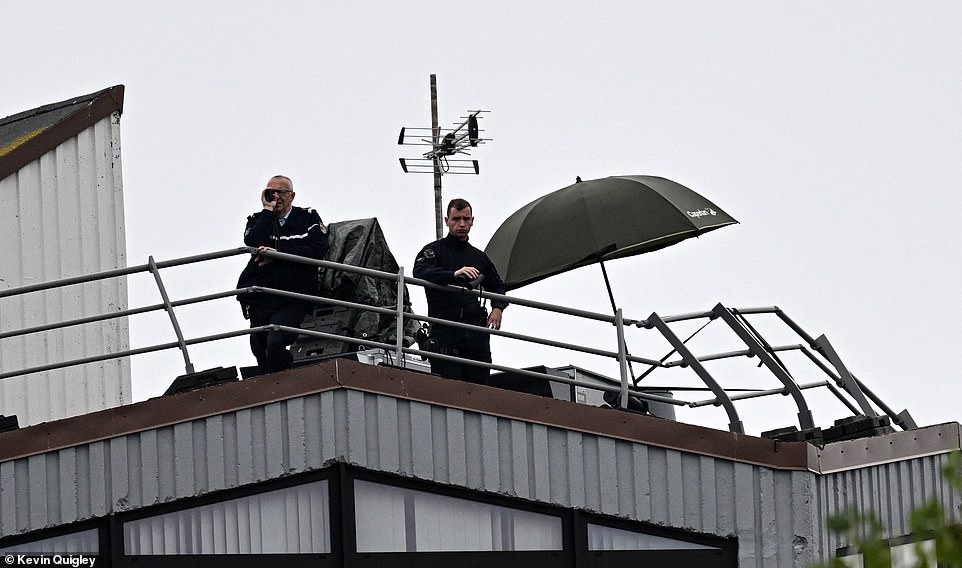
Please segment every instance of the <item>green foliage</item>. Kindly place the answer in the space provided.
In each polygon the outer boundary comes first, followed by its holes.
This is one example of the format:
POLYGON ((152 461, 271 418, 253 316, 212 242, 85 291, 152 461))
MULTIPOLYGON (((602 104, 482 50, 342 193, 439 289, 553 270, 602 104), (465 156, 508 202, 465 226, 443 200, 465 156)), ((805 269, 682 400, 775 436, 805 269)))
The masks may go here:
MULTIPOLYGON (((863 566, 867 568, 884 567, 889 568, 891 564, 890 550, 883 540, 883 526, 873 514, 862 515, 857 512, 848 512, 830 518, 828 522, 829 530, 833 533, 846 536, 846 540, 856 549, 860 552, 863 558, 863 566)), ((831 568, 847 568, 851 567, 841 558, 833 557, 827 566, 831 568)))
MULTIPOLYGON (((911 512, 910 521, 911 532, 923 540, 934 540, 938 568, 962 568, 962 526, 943 507, 935 498, 911 512)), ((883 538, 884 528, 874 515, 863 515, 856 512, 849 512, 830 518, 828 528, 832 533, 845 536, 848 543, 862 555, 862 567, 867 568, 891 568, 891 551, 883 538)), ((957 492, 962 493, 962 453, 954 451, 941 471, 944 478, 957 492)), ((921 540, 915 543, 916 568, 937 568, 929 560, 921 540)), ((850 568, 855 564, 849 564, 841 558, 832 558, 828 564, 818 565, 822 568, 850 568)))

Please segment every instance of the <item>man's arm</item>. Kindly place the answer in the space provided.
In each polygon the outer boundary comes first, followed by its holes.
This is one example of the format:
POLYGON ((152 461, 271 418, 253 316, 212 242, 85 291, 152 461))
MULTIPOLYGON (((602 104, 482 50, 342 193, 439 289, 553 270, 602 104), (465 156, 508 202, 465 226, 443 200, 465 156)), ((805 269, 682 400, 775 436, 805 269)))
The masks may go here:
POLYGON ((268 246, 273 247, 274 225, 276 218, 272 212, 264 210, 248 217, 244 235, 244 243, 248 246, 255 247, 268 246))
MULTIPOLYGON (((484 288, 486 291, 502 295, 506 293, 506 289, 503 280, 500 276, 493 262, 486 258, 487 262, 485 273, 484 288)), ((492 315, 496 309, 498 312, 498 325, 500 328, 500 319, 501 313, 509 304, 504 301, 491 299, 492 311, 492 315)))
MULTIPOLYGON (((504 283, 493 263, 488 258, 488 265, 485 277, 485 288, 487 291, 499 294, 505 294, 506 291, 504 283)), ((491 329, 499 330, 501 326, 503 314, 503 310, 508 306, 507 302, 492 299, 491 304, 492 308, 487 321, 487 327, 491 329)))

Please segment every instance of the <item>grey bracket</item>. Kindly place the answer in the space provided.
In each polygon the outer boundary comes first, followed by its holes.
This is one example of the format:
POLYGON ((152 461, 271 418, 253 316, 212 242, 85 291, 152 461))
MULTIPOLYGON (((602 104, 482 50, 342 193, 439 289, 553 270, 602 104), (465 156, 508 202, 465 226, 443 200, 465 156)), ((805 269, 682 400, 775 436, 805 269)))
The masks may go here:
POLYGON ((729 418, 729 431, 736 433, 744 433, 744 427, 730 398, 723 388, 719 385, 705 368, 691 352, 683 342, 656 313, 652 313, 646 321, 647 326, 657 328, 672 346, 685 361, 696 373, 708 387, 726 411, 729 418))
POLYGON ((793 378, 784 367, 733 314, 734 313, 720 303, 713 308, 713 313, 727 323, 730 327, 749 348, 752 353, 767 367, 784 386, 795 402, 798 409, 798 416, 800 429, 805 430, 815 428, 813 416, 801 391, 793 378))
POLYGON ((865 416, 872 417, 878 416, 871 406, 865 396, 856 379, 845 366, 832 345, 824 334, 816 339, 812 347, 827 359, 835 368, 839 374, 839 386, 845 390, 855 401, 865 416))

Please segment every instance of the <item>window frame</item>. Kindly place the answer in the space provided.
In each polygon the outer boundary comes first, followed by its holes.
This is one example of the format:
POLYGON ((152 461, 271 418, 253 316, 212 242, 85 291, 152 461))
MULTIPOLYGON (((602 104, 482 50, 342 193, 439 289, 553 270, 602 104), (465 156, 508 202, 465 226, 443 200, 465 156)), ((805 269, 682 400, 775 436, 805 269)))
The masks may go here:
POLYGON ((175 558, 178 565, 187 568, 235 568, 240 561, 246 566, 262 565, 271 568, 281 565, 296 568, 318 567, 322 568, 342 566, 340 544, 336 528, 340 508, 335 502, 340 491, 339 477, 335 467, 329 467, 324 469, 214 492, 203 495, 150 506, 113 515, 114 520, 111 537, 116 549, 113 558, 115 567, 167 567, 175 558), (280 553, 252 554, 128 555, 125 549, 124 524, 130 522, 280 490, 325 480, 327 481, 329 515, 331 527, 331 552, 325 553, 287 554, 280 553))
POLYGON ((388 566, 400 568, 449 565, 465 568, 498 566, 508 568, 538 568, 573 567, 573 549, 574 543, 569 510, 561 507, 533 502, 527 500, 405 477, 397 475, 351 467, 346 467, 342 497, 347 503, 343 503, 344 550, 345 566, 388 566), (561 550, 535 551, 455 551, 433 552, 357 552, 356 547, 356 512, 354 508, 355 480, 371 482, 489 505, 542 514, 559 518, 561 522, 561 550))
MULTIPOLYGON (((937 554, 937 536, 936 531, 929 530, 919 533, 911 533, 879 540, 880 543, 890 550, 890 554, 892 548, 897 546, 912 545, 921 542, 931 541, 934 547, 933 554, 937 554)), ((835 557, 842 560, 851 559, 862 563, 862 553, 854 546, 850 544, 836 549, 835 557)), ((962 525, 950 525, 961 527, 962 525)))
POLYGON ((108 557, 110 548, 110 517, 100 517, 70 523, 58 526, 0 538, 0 548, 12 547, 39 541, 91 530, 97 530, 98 551, 96 555, 86 555, 97 559, 95 565, 103 565, 108 557))
POLYGON ((736 568, 738 564, 738 537, 723 537, 638 521, 607 516, 594 513, 575 511, 575 525, 581 543, 577 550, 579 557, 578 567, 637 568, 639 562, 649 562, 655 565, 669 565, 679 568, 708 568, 727 567, 736 568), (588 550, 588 528, 589 524, 712 547, 712 549, 644 550, 588 550))
POLYGON ((473 489, 372 470, 337 462, 323 469, 213 492, 100 517, 0 539, 0 546, 12 546, 97 528, 99 549, 97 565, 112 568, 161 568, 174 562, 187 568, 235 568, 240 561, 244 566, 338 567, 342 566, 420 568, 425 565, 455 565, 461 568, 500 566, 507 568, 606 567, 637 567, 639 561, 671 562, 674 567, 737 566, 738 540, 734 537, 722 537, 610 516, 473 489), (327 480, 331 553, 283 554, 127 555, 124 549, 124 523, 279 490, 323 480, 327 480), (561 521, 561 550, 528 551, 364 552, 356 551, 355 484, 357 480, 555 517, 561 521), (710 546, 720 550, 655 550, 589 551, 588 523, 607 527, 710 546))

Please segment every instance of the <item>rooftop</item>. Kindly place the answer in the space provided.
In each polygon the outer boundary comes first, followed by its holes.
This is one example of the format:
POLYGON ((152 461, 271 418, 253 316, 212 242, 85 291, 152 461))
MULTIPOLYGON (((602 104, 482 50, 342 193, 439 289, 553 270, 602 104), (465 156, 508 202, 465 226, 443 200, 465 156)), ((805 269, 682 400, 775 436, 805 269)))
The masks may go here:
POLYGON ((541 425, 782 470, 801 470, 824 473, 891 462, 955 450, 962 447, 962 427, 955 422, 881 436, 833 443, 820 447, 804 442, 786 442, 698 426, 655 417, 445 379, 419 372, 388 366, 375 366, 348 359, 333 359, 318 364, 158 398, 62 420, 44 423, 0 434, 0 462, 28 457, 34 455, 319 393, 340 390, 368 393, 541 425))
POLYGON ((78 134, 104 117, 114 112, 123 113, 124 85, 118 85, 94 93, 39 107, 0 119, 0 179, 8 177, 27 164, 53 149, 67 139, 78 134))

